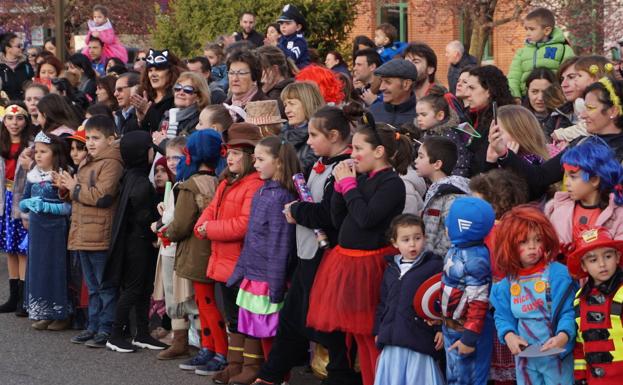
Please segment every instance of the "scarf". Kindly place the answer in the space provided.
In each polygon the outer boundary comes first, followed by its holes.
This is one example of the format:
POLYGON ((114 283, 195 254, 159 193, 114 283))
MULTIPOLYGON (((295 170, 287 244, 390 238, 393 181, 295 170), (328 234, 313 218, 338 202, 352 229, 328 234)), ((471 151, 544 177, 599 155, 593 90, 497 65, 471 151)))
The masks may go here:
POLYGON ((167 131, 167 137, 172 138, 178 136, 178 127, 180 122, 190 119, 193 115, 197 113, 198 109, 196 104, 192 105, 182 109, 178 108, 171 108, 169 111, 169 119, 167 131))
POLYGON ((253 84, 250 90, 245 93, 245 94, 237 96, 238 95, 232 95, 232 105, 245 108, 243 107, 257 94, 258 90, 257 84, 253 84))
POLYGON ((10 69, 14 71, 15 69, 20 63, 24 59, 19 57, 13 60, 9 60, 3 53, 0 53, 0 62, 6 64, 10 69))

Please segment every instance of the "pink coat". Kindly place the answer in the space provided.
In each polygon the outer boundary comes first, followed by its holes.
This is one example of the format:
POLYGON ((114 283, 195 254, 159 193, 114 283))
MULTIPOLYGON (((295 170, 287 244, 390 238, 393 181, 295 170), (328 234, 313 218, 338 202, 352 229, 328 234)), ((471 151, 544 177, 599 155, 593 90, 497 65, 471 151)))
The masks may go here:
POLYGON ((127 51, 118 38, 113 28, 112 24, 108 20, 103 26, 95 26, 91 20, 89 20, 89 30, 85 41, 86 46, 81 52, 92 61, 92 59, 89 54, 88 46, 92 33, 97 31, 99 33, 98 38, 103 42, 104 46, 102 52, 101 62, 103 63, 110 58, 115 57, 126 63, 128 62, 128 56, 127 51))
MULTIPOLYGON (((545 215, 549 218, 555 229, 558 235, 561 245, 565 246, 573 241, 573 214, 575 203, 570 197, 568 192, 557 192, 552 200, 547 203, 545 207, 545 215)), ((596 221, 596 225, 605 227, 609 230, 614 239, 623 240, 623 206, 618 206, 614 201, 614 194, 610 194, 609 203, 607 207, 603 210, 596 221)))

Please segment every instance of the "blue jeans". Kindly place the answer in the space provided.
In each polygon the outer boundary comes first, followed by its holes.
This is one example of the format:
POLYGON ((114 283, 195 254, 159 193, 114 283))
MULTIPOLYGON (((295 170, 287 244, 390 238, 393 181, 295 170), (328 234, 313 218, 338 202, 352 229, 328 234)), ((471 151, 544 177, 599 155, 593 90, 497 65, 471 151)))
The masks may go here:
POLYGON ((493 325, 494 325, 491 313, 488 313, 481 333, 475 347, 475 351, 466 355, 460 355, 457 349, 449 350, 450 346, 462 337, 463 333, 443 325, 444 344, 446 351, 447 365, 446 363, 447 381, 447 385, 487 385, 492 353, 493 325))
POLYGON ((117 291, 115 288, 101 289, 108 251, 71 251, 77 255, 81 263, 82 269, 88 290, 89 299, 88 310, 88 330, 94 333, 111 333, 112 328, 112 324, 114 320, 117 295, 117 291))

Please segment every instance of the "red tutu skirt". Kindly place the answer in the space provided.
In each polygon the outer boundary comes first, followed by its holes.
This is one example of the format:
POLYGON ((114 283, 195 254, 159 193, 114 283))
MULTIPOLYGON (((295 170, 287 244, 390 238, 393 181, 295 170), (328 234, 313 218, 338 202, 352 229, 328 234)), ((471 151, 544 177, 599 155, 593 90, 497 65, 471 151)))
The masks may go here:
POLYGON ((346 249, 336 245, 323 259, 318 269, 311 292, 307 321, 308 326, 320 331, 330 332, 337 330, 349 333, 367 335, 372 333, 376 309, 380 299, 380 288, 387 263, 384 257, 388 255, 397 253, 396 248, 390 247, 374 250, 362 250, 346 249))

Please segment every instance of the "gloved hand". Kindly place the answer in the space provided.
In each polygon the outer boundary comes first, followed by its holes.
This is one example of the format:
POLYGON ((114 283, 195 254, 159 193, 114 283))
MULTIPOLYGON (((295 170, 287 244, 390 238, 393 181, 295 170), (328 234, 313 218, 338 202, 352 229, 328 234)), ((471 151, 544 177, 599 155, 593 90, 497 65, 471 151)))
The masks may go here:
POLYGON ((40 199, 34 203, 34 208, 31 210, 36 213, 45 213, 55 215, 64 215, 68 214, 66 205, 63 203, 56 203, 46 202, 40 199))
POLYGON ((19 204, 19 207, 22 212, 26 213, 30 211, 37 212, 35 209, 38 201, 42 200, 38 197, 34 197, 32 198, 22 199, 19 204))

